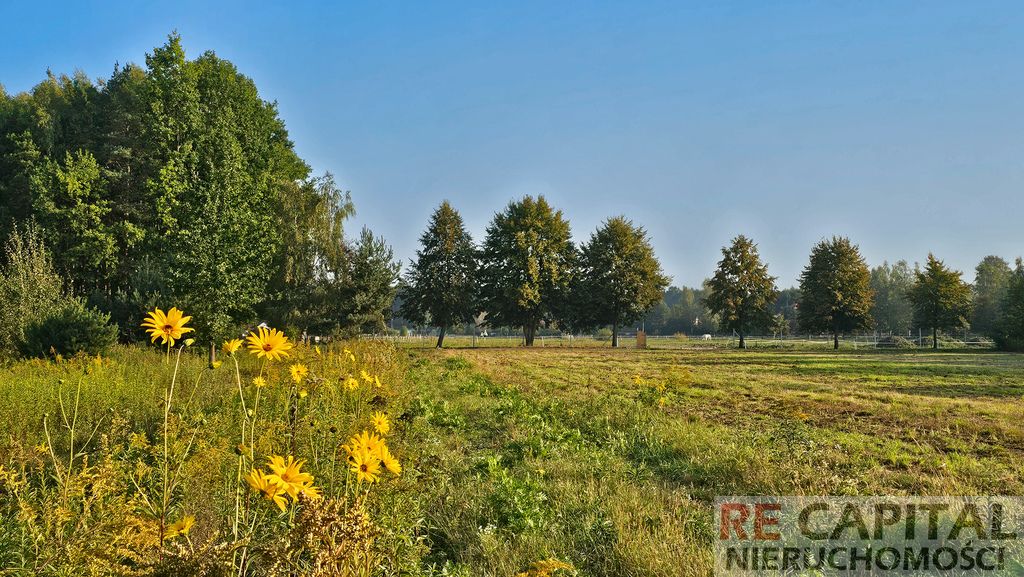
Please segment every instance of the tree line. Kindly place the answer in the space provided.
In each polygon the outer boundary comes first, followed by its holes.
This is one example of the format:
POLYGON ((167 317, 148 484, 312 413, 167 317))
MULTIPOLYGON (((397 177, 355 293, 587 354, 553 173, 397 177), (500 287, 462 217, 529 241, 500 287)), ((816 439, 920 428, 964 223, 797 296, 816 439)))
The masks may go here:
POLYGON ((930 254, 923 268, 902 260, 868 269, 856 246, 844 237, 825 240, 814 247, 798 286, 779 291, 767 276, 754 247, 746 237, 739 237, 726 250, 715 277, 699 288, 671 287, 643 320, 654 334, 698 334, 703 332, 734 331, 741 337, 758 330, 780 335, 797 332, 831 335, 836 346, 840 335, 871 330, 894 339, 909 336, 915 328, 929 332, 931 345, 937 348, 940 334, 966 330, 992 338, 1000 348, 1018 350, 1024 349, 1024 272, 1019 258, 1014 268, 1002 257, 988 255, 976 267, 974 285, 963 282, 961 273, 950 268, 930 254), (752 294, 761 297, 751 308, 731 303, 748 303, 752 294), (742 268, 757 272, 759 276, 742 276, 742 268), (746 268, 735 264, 747 258, 746 268), (725 313, 725 322, 718 316, 725 313))
POLYGON ((179 306, 195 316, 199 338, 214 340, 236 333, 239 327, 262 319, 279 326, 319 333, 352 333, 383 328, 394 294, 399 267, 388 244, 365 228, 354 239, 346 238, 344 223, 355 212, 351 196, 337 186, 330 174, 316 176, 296 153, 274 103, 261 99, 254 82, 212 51, 188 60, 178 35, 174 34, 145 57, 145 65, 116 66, 107 80, 95 83, 81 73, 59 76, 52 73, 28 92, 10 96, 0 86, 0 238, 38 237, 73 300, 109 315, 121 328, 123 340, 137 338, 142 312, 156 306, 179 306))
POLYGON ((670 280, 662 271, 645 230, 622 216, 610 217, 579 248, 573 244, 569 222, 542 197, 525 196, 495 214, 479 247, 474 243, 459 214, 446 200, 435 210, 420 240, 421 246, 402 282, 400 315, 416 324, 438 327, 437 347, 441 347, 449 327, 478 321, 483 326, 521 328, 526 346, 532 346, 539 328, 548 326, 577 332, 603 326, 612 326, 612 346, 617 346, 618 327, 637 320, 660 299, 670 280))
POLYGON ((186 308, 197 320, 196 337, 212 343, 262 319, 293 332, 346 335, 383 330, 400 290, 400 314, 418 325, 437 327, 439 347, 448 329, 466 323, 517 328, 531 346, 539 330, 586 331, 610 326, 613 346, 622 327, 642 320, 654 331, 736 332, 742 347, 751 331, 830 333, 836 345, 841 335, 873 328, 901 335, 913 327, 927 328, 936 347, 940 333, 970 326, 1008 349, 1024 347, 1024 270, 994 256, 980 263, 973 287, 931 255, 923 268, 912 269, 903 261, 869 270, 856 245, 843 237, 824 240, 813 248, 798 288, 779 290, 751 240, 739 235, 724 249, 715 274, 698 289, 669 287, 645 230, 621 215, 607 219, 579 246, 573 243, 569 221, 542 197, 517 199, 495 214, 478 246, 470 237, 458 212, 446 201, 433 213, 416 256, 403 276, 387 242, 366 229, 349 239, 344 224, 356 211, 350 194, 337 186, 330 174, 316 175, 297 154, 274 104, 261 98, 253 81, 211 51, 189 60, 176 33, 137 65, 115 66, 110 78, 96 83, 81 74, 59 76, 52 74, 25 94, 9 95, 0 87, 0 236, 7 244, 0 274, 0 291, 13 314, 0 315, 0 345, 39 352, 47 335, 63 334, 70 343, 96 332, 133 341, 143 312, 158 306, 186 308))
POLYGON ((747 336, 759 330, 782 334, 792 331, 831 335, 835 349, 842 335, 876 329, 897 337, 915 327, 929 331, 932 346, 938 348, 940 333, 969 328, 990 336, 1003 348, 1020 349, 1024 342, 1024 268, 1019 258, 1014 269, 1002 258, 991 256, 979 263, 974 286, 929 253, 925 266, 911 270, 905 261, 869 268, 857 246, 844 236, 822 240, 813 247, 797 287, 780 291, 752 240, 741 235, 724 248, 715 273, 700 289, 669 287, 645 231, 624 217, 609 218, 579 247, 572 245, 569 223, 542 198, 525 197, 494 216, 479 247, 475 246, 457 211, 446 201, 436 210, 420 240, 422 246, 404 278, 400 314, 417 324, 438 327, 437 347, 441 347, 448 328, 482 319, 481 325, 522 327, 525 345, 530 346, 541 325, 573 332, 611 326, 612 346, 616 346, 620 326, 643 319, 656 333, 672 327, 683 333, 733 331, 744 349, 747 336))

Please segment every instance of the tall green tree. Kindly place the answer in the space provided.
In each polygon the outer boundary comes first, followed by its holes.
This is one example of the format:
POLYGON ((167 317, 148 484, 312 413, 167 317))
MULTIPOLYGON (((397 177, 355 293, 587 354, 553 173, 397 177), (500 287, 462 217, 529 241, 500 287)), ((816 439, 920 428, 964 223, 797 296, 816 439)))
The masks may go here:
POLYGON ((84 292, 105 288, 106 282, 118 268, 119 240, 116 230, 118 224, 112 221, 110 203, 103 190, 104 182, 100 175, 100 168, 94 156, 87 151, 80 150, 75 153, 66 153, 62 163, 49 160, 42 164, 33 181, 34 210, 36 219, 53 252, 58 270, 67 278, 73 279, 77 289, 84 292))
POLYGON ((871 312, 873 292, 870 287, 870 272, 857 246, 844 237, 834 237, 829 240, 823 240, 813 247, 808 264, 801 274, 798 320, 801 330, 812 332, 827 332, 832 334, 834 349, 839 349, 839 335, 871 327, 873 322, 871 312))
POLYGON ((985 257, 976 267, 975 281, 973 285, 973 310, 971 318, 971 330, 987 335, 994 336, 998 331, 1003 314, 1003 307, 1012 271, 1007 261, 1000 257, 991 255, 985 257))
POLYGON ((574 286, 578 288, 573 301, 582 306, 582 317, 594 325, 612 325, 612 347, 618 347, 617 330, 623 324, 638 320, 661 299, 670 279, 663 273, 645 230, 624 217, 618 216, 606 220, 580 250, 579 274, 574 286))
POLYGON ((299 332, 306 331, 313 334, 328 334, 340 330, 341 320, 337 311, 330 312, 338 297, 336 288, 348 281, 350 274, 350 248, 346 240, 344 224, 355 212, 350 193, 339 189, 331 173, 282 187, 278 199, 277 218, 280 237, 273 267, 270 296, 264 304, 264 312, 275 325, 299 332))
POLYGON ((461 215, 445 200, 432 214, 427 228, 420 238, 421 247, 405 278, 406 285, 400 310, 403 317, 419 325, 431 325, 438 328, 437 348, 441 348, 448 328, 457 324, 471 322, 476 312, 477 265, 476 252, 471 236, 466 230, 461 215))
POLYGON ((872 313, 875 327, 880 331, 888 332, 895 335, 906 335, 910 329, 913 319, 913 308, 909 300, 908 295, 915 279, 913 271, 905 260, 900 260, 893 264, 885 262, 871 270, 870 286, 874 294, 872 313))
POLYGON ((391 313, 391 306, 395 298, 401 263, 394 260, 393 250, 382 237, 376 237, 370 229, 364 227, 352 251, 348 276, 340 285, 342 298, 338 301, 342 320, 341 330, 349 334, 361 331, 377 332, 385 329, 391 313))
POLYGON ((771 307, 777 296, 775 277, 770 276, 766 265, 762 263, 755 244, 745 236, 741 235, 732 240, 731 245, 722 249, 723 256, 714 275, 708 283, 709 293, 705 300, 707 308, 719 318, 719 325, 738 334, 740 348, 746 348, 745 337, 750 330, 767 327, 771 320, 771 307))
POLYGON ((929 254, 925 270, 916 272, 916 280, 909 293, 909 297, 914 309, 914 320, 917 325, 931 329, 933 348, 938 349, 938 332, 942 330, 955 329, 968 326, 968 321, 971 311, 971 288, 961 278, 961 272, 947 268, 942 261, 929 254))
POLYGON ((1007 286, 1002 305, 1002 315, 997 328, 995 340, 998 347, 1004 350, 1024 351, 1024 263, 1019 257, 1014 268, 1007 280, 1007 286))
POLYGON ((526 346, 532 346, 539 326, 545 322, 553 322, 565 318, 568 292, 571 283, 576 254, 572 244, 569 222, 563 218, 562 212, 552 208, 543 196, 535 198, 527 196, 518 201, 511 202, 504 211, 497 213, 488 227, 481 252, 480 285, 482 309, 486 312, 486 324, 490 326, 522 327, 526 346))

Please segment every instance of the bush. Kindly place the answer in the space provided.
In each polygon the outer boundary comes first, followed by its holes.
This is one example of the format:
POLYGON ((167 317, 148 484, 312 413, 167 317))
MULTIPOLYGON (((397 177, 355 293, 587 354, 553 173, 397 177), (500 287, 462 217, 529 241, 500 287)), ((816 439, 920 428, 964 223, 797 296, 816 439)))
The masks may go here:
POLYGON ((117 341, 118 327, 110 323, 110 315, 87 307, 80 301, 72 300, 49 315, 32 322, 26 328, 21 352, 27 356, 44 357, 54 355, 72 356, 78 353, 93 355, 101 354, 117 341))
POLYGON ((878 340, 876 346, 879 348, 896 348, 901 349, 916 348, 916 345, 911 341, 901 336, 894 335, 892 336, 888 336, 878 340))
POLYGON ((610 340, 612 336, 612 332, 610 328, 602 328, 595 332, 595 340, 601 341, 605 341, 610 340))
POLYGON ((56 271, 37 228, 31 226, 23 231, 15 228, 10 234, 5 247, 5 262, 0 274, 0 298, 4 304, 0 309, 0 350, 10 353, 22 347, 27 326, 43 318, 70 301, 64 281, 56 271))

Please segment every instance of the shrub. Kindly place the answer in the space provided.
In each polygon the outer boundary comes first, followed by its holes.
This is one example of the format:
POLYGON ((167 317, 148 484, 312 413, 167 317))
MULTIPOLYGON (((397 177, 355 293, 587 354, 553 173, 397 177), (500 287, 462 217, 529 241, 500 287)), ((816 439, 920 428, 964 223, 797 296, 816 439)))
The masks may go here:
POLYGON ((899 349, 916 348, 916 345, 911 341, 901 336, 894 335, 892 336, 888 336, 878 340, 877 345, 878 348, 895 348, 899 349))
POLYGON ((78 353, 96 355, 104 352, 117 341, 118 327, 110 323, 110 316, 95 309, 87 308, 81 301, 73 300, 42 318, 31 322, 26 328, 21 350, 27 356, 48 356, 58 354, 68 357, 78 353))
POLYGON ((595 340, 602 341, 606 341, 611 339, 612 335, 612 331, 608 328, 602 328, 595 332, 595 340))
POLYGON ((0 309, 0 351, 15 351, 23 346, 26 327, 48 315, 70 300, 63 280, 56 271, 37 228, 31 226, 23 231, 15 228, 8 238, 5 249, 5 262, 0 274, 0 299, 5 304, 0 309))

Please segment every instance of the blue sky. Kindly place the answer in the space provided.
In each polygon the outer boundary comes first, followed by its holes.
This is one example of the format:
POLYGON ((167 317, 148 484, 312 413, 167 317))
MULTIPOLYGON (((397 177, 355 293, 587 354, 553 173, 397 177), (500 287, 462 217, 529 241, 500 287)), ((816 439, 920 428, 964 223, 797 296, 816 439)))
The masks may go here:
POLYGON ((782 286, 794 285, 812 244, 826 235, 849 235, 872 264, 899 259, 923 262, 929 250, 973 278, 973 267, 988 253, 1010 259, 1024 253, 1024 4, 1012 2, 751 2, 663 3, 483 2, 333 3, 175 2, 173 7, 137 2, 10 2, 0 19, 0 81, 10 93, 26 90, 42 79, 47 68, 59 73, 80 69, 95 79, 108 77, 115 61, 138 62, 172 30, 179 31, 191 57, 212 49, 254 79, 264 98, 277 101, 299 153, 319 172, 330 170, 353 195, 358 213, 350 232, 365 224, 388 239, 406 262, 432 209, 446 197, 460 210, 477 239, 495 211, 523 194, 544 194, 570 218, 576 238, 583 241, 605 217, 622 213, 648 228, 663 266, 678 284, 696 284, 712 273, 721 247, 737 234, 752 236, 782 286))

